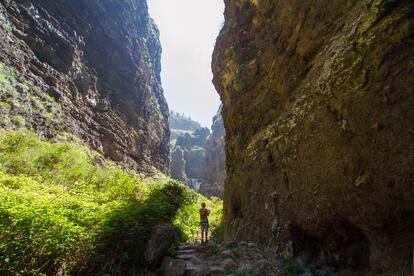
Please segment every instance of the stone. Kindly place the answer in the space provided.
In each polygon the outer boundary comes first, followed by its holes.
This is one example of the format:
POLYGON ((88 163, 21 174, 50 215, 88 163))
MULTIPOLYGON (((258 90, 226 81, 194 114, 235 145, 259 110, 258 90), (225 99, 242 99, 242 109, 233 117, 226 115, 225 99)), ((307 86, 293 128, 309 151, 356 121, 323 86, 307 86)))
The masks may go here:
POLYGON ((236 261, 232 258, 230 258, 223 260, 221 263, 221 267, 223 267, 225 271, 230 271, 237 267, 238 265, 236 261))
POLYGON ((186 266, 185 261, 180 260, 171 258, 167 256, 163 259, 161 267, 162 275, 169 276, 181 276, 185 274, 185 270, 186 266))
POLYGON ((200 193, 208 197, 214 196, 222 198, 224 191, 225 167, 225 162, 224 141, 225 133, 220 107, 217 113, 213 118, 212 130, 211 134, 207 128, 202 128, 200 124, 181 114, 171 111, 169 119, 171 130, 170 143, 171 141, 171 176, 174 178, 183 182, 200 193))
POLYGON ((239 246, 237 245, 239 244, 235 241, 231 240, 225 240, 227 241, 223 241, 221 245, 222 248, 231 248, 239 246))
POLYGON ((272 232, 275 233, 277 232, 278 228, 278 222, 277 218, 275 218, 272 223, 271 228, 272 232))
POLYGON ((198 190, 200 184, 203 180, 204 161, 205 155, 205 144, 210 134, 210 129, 201 127, 200 124, 183 115, 171 111, 170 116, 171 130, 172 134, 170 138, 171 146, 171 173, 172 177, 185 183, 191 188, 198 190))
POLYGON ((225 271, 226 272, 224 268, 217 266, 213 266, 209 268, 209 271, 207 275, 210 276, 216 276, 216 275, 218 276, 225 275, 225 271))
POLYGON ((173 226, 170 224, 165 223, 161 224, 155 226, 152 231, 149 239, 146 245, 144 254, 145 260, 151 267, 157 266, 161 261, 167 252, 169 248, 174 240, 175 234, 173 226))
POLYGON ((368 174, 364 174, 359 176, 358 177, 355 181, 355 187, 359 187, 364 186, 367 184, 368 184, 369 180, 370 180, 370 176, 368 174))
MULTIPOLYGON (((17 118, 23 117, 27 128, 33 129, 42 137, 54 138, 65 132, 78 137, 99 153, 125 167, 148 174, 162 173, 169 174, 169 141, 168 108, 161 85, 160 72, 161 49, 158 29, 149 15, 146 0, 125 0, 119 5, 114 0, 102 1, 95 0, 59 1, 41 0, 31 1, 11 0, 0 2, 0 16, 3 26, 9 26, 14 32, 0 32, 0 61, 7 71, 12 69, 18 89, 13 97, 19 104, 12 110, 1 109, 0 117, 17 118), (31 103, 30 98, 39 100, 31 103)), ((15 127, 19 122, 15 120, 0 122, 0 127, 15 127)))
POLYGON ((226 177, 225 166, 225 152, 224 148, 225 132, 222 116, 221 117, 222 105, 220 107, 213 119, 213 123, 211 128, 212 132, 208 138, 205 144, 205 148, 204 167, 203 173, 204 175, 202 183, 200 186, 199 192, 204 195, 209 197, 214 196, 221 198, 223 198, 224 190, 224 181, 226 177))
POLYGON ((185 167, 186 169, 186 161, 184 158, 184 154, 180 146, 176 146, 171 152, 171 161, 170 165, 171 169, 171 177, 180 181, 184 183, 187 183, 188 179, 187 177, 185 167))
POLYGON ((412 1, 371 1, 325 0, 313 2, 276 0, 272 1, 250 1, 226 0, 225 22, 215 45, 213 56, 213 82, 223 104, 222 115, 225 128, 226 174, 224 201, 225 239, 246 240, 280 247, 280 252, 293 253, 308 252, 320 262, 326 262, 343 269, 351 267, 366 274, 379 272, 386 275, 411 273, 412 244, 414 229, 414 150, 413 135, 409 133, 414 121, 414 74, 414 49, 413 45, 414 5, 412 1), (275 189, 281 195, 276 200, 270 198, 275 189), (276 216, 280 227, 271 227, 276 216), (377 122, 381 122, 381 127, 372 128, 377 122))
POLYGON ((225 250, 220 253, 220 257, 224 260, 225 259, 230 259, 228 258, 235 259, 235 257, 234 253, 230 250, 225 250))
POLYGON ((245 241, 241 241, 237 244, 241 247, 244 246, 246 246, 249 244, 245 241))
POLYGON ((190 265, 186 267, 186 275, 197 276, 204 276, 209 275, 210 271, 210 270, 209 266, 204 263, 203 264, 197 265, 190 264, 190 265))

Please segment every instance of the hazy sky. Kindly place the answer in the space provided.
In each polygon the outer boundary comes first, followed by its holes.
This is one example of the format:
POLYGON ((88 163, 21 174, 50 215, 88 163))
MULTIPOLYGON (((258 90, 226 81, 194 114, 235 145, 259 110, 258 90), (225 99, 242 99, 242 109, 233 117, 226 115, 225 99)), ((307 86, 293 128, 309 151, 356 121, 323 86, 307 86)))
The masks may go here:
POLYGON ((184 114, 199 122, 204 126, 210 127, 212 118, 220 105, 219 97, 212 83, 211 62, 211 56, 216 38, 223 20, 224 5, 222 0, 148 0, 150 16, 154 19, 160 30, 161 42, 163 50, 161 63, 162 67, 161 77, 165 95, 170 109, 184 114))

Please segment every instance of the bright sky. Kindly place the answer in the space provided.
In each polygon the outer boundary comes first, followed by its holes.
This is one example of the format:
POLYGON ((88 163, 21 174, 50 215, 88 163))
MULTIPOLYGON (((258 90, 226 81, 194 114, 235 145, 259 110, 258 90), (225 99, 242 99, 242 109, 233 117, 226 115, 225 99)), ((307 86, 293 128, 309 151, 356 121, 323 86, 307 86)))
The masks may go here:
POLYGON ((212 119, 220 104, 219 97, 211 81, 213 77, 211 70, 211 56, 213 51, 215 40, 218 35, 223 19, 224 4, 222 0, 148 0, 150 16, 154 19, 160 30, 161 45, 163 50, 161 63, 162 67, 161 77, 165 95, 170 109, 184 114, 199 122, 204 126, 211 127, 212 119))

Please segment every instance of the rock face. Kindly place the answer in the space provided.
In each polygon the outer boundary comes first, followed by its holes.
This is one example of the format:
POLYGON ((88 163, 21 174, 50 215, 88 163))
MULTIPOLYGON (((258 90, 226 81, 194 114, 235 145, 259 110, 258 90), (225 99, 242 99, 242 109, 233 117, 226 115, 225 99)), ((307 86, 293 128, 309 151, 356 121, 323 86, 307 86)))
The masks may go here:
POLYGON ((411 266, 414 234, 414 96, 414 4, 411 0, 348 1, 250 0, 226 0, 225 23, 217 42, 213 60, 214 82, 223 102, 223 114, 226 131, 226 165, 227 177, 224 196, 226 237, 279 245, 286 253, 301 254, 339 267, 373 271, 378 274, 395 273, 407 274, 411 266))
POLYGON ((187 184, 201 193, 209 197, 213 196, 222 197, 224 188, 225 170, 224 136, 225 132, 221 114, 221 106, 218 112, 213 119, 212 134, 208 128, 202 128, 200 124, 183 115, 171 111, 169 119, 171 130, 171 135, 170 139, 171 145, 171 176, 187 184))
POLYGON ((199 128, 191 133, 186 133, 177 137, 176 142, 172 147, 171 152, 172 159, 171 160, 171 176, 186 183, 191 187, 197 190, 204 176, 203 172, 204 166, 205 151, 204 147, 207 139, 209 136, 210 132, 208 128, 199 128), (177 170, 179 166, 182 171, 177 170), (183 156, 180 161, 179 156, 183 156), (187 178, 187 182, 183 180, 187 178))
POLYGON ((203 173, 205 153, 205 143, 210 134, 209 128, 202 128, 200 124, 194 121, 190 118, 178 113, 171 111, 169 120, 171 131, 170 143, 171 147, 171 176, 176 179, 188 184, 188 186, 198 191, 198 189, 203 178, 203 173))
POLYGON ((214 196, 218 197, 223 198, 224 186, 224 181, 226 176, 225 169, 225 156, 224 147, 225 131, 221 114, 221 106, 213 119, 212 130, 211 134, 207 140, 205 145, 204 174, 203 181, 200 187, 199 192, 209 197, 214 196))
POLYGON ((188 183, 188 180, 186 172, 186 160, 184 159, 184 155, 183 151, 180 146, 175 146, 171 153, 171 158, 170 173, 171 177, 180 181, 184 183, 188 183))
POLYGON ((160 82, 160 47, 158 30, 149 15, 145 0, 108 1, 86 0, 65 1, 61 0, 26 0, 18 1, 0 0, 0 42, 1 126, 8 128, 24 126, 36 129, 39 134, 53 137, 62 131, 79 136, 89 143, 91 147, 113 160, 122 163, 128 167, 148 172, 161 171, 167 173, 169 164, 169 144, 168 109, 160 82))

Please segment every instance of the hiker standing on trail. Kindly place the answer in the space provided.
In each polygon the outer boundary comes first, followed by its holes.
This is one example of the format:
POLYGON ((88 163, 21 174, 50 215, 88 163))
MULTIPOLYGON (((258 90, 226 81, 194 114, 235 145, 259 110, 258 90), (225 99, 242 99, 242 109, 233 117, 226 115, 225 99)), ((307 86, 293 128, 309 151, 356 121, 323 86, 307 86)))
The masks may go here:
POLYGON ((204 207, 206 207, 206 205, 203 201, 201 204, 202 209, 201 207, 200 210, 200 218, 201 234, 202 240, 201 238, 201 243, 207 243, 208 241, 208 232, 209 224, 208 217, 210 213, 210 211, 204 207), (204 238, 205 236, 205 240, 204 238))

